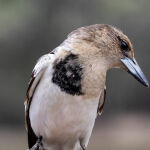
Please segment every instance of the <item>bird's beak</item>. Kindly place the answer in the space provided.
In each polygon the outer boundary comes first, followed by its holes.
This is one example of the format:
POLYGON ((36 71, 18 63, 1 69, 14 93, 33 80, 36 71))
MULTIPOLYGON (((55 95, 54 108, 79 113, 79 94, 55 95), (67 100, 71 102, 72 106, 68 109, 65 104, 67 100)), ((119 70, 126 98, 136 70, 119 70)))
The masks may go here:
POLYGON ((147 79, 139 66, 134 57, 132 58, 134 59, 132 59, 127 56, 123 57, 125 58, 121 58, 122 63, 127 67, 129 73, 134 76, 137 80, 143 84, 144 86, 149 87, 149 83, 147 79))

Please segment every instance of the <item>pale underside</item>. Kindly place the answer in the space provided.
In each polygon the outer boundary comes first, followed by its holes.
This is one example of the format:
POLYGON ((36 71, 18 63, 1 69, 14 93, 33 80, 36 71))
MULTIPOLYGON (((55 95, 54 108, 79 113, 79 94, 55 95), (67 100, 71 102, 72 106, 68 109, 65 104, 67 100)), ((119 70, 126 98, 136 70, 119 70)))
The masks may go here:
MULTIPOLYGON (((51 81, 52 76, 53 72, 53 68, 52 65, 54 61, 54 57, 53 54, 47 54, 42 57, 38 62, 35 67, 33 71, 34 82, 32 84, 28 92, 28 98, 26 102, 26 110, 29 108, 29 112, 25 112, 30 114, 29 115, 31 126, 34 132, 37 137, 42 136, 42 141, 45 150, 80 150, 82 146, 87 146, 95 121, 97 114, 98 104, 101 114, 101 105, 103 105, 103 97, 99 103, 100 94, 96 97, 88 99, 81 95, 72 95, 68 94, 63 91, 56 85, 51 81)), ((27 123, 27 130, 29 125, 27 123)))
POLYGON ((75 149, 76 145, 79 146, 76 150, 81 148, 80 142, 85 145, 88 143, 95 120, 97 113, 97 109, 99 100, 99 96, 95 99, 85 99, 81 96, 73 96, 61 91, 59 87, 51 82, 52 68, 48 67, 45 72, 34 94, 30 108, 30 114, 31 126, 33 130, 37 136, 43 136, 43 142, 45 149, 50 150, 54 149, 55 150, 66 150, 75 149))

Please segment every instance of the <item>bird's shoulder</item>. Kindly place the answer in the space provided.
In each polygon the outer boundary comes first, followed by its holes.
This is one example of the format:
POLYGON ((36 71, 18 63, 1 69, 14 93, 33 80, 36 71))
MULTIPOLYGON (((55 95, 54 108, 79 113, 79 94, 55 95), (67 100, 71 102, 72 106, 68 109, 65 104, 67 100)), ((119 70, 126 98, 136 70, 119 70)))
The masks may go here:
POLYGON ((40 57, 37 62, 33 70, 31 75, 31 79, 30 79, 27 91, 26 95, 27 93, 27 99, 30 99, 32 97, 33 93, 34 89, 35 91, 36 86, 43 74, 46 69, 50 64, 51 66, 52 60, 52 58, 54 54, 53 53, 53 52, 46 54, 40 57))
POLYGON ((52 64, 52 60, 54 56, 52 55, 54 55, 54 51, 51 51, 53 52, 44 55, 39 58, 32 72, 30 81, 29 82, 26 94, 26 98, 24 103, 25 107, 25 114, 26 128, 28 132, 28 141, 29 147, 32 147, 35 143, 37 138, 35 134, 32 129, 30 122, 29 111, 32 99, 32 98, 37 87, 45 71, 48 67, 49 66, 52 64))
POLYGON ((46 69, 51 63, 52 55, 54 54, 53 51, 52 52, 44 55, 39 58, 32 72, 30 80, 28 86, 26 94, 25 105, 25 111, 27 111, 30 104, 30 102, 34 93, 35 90, 42 76, 46 69))
POLYGON ((64 45, 66 44, 62 44, 49 53, 44 55, 39 58, 32 72, 30 81, 29 82, 26 94, 25 105, 25 109, 29 109, 26 107, 30 107, 27 105, 30 105, 30 102, 39 83, 42 78, 42 77, 47 69, 48 68, 53 70, 54 71, 53 76, 52 82, 56 84, 55 81, 56 78, 58 82, 58 79, 62 80, 61 76, 60 78, 60 73, 62 76, 62 72, 64 76, 64 74, 63 70, 60 69, 68 69, 64 67, 67 67, 71 65, 68 65, 69 63, 75 59, 76 59, 76 57, 75 55, 71 55, 69 51, 65 49, 68 48, 64 45))

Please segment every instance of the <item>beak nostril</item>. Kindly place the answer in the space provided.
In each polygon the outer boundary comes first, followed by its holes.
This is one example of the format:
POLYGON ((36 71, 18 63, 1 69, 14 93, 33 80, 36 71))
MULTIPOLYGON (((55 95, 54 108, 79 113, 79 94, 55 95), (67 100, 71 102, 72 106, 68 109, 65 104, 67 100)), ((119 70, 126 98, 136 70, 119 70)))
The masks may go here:
POLYGON ((132 58, 134 59, 131 59, 136 66, 137 63, 134 57, 132 58))

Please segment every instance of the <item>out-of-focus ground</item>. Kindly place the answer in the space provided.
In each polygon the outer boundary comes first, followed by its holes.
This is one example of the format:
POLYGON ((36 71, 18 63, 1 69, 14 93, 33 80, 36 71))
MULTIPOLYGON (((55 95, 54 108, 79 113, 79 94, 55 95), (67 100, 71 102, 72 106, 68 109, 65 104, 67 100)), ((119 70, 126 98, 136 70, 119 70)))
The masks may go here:
MULTIPOLYGON (((150 150, 150 116, 140 115, 139 116, 132 114, 127 115, 113 116, 107 120, 105 120, 101 117, 98 118, 95 126, 88 146, 88 150, 150 150)), ((24 150, 27 148, 27 144, 26 133, 24 129, 25 128, 13 128, 1 127, 0 130, 0 150, 24 150)))

